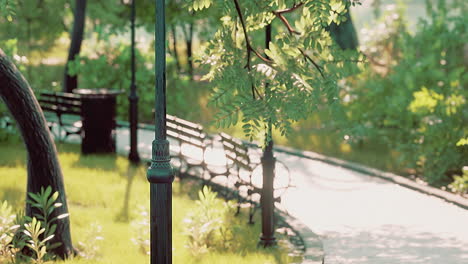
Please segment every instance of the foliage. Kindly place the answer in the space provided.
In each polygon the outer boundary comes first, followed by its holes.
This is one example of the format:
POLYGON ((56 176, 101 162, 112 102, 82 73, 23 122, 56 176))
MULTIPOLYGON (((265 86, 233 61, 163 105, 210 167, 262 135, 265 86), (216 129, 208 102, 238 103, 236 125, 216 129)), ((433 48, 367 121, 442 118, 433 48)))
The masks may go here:
POLYGON ((462 175, 456 175, 454 176, 454 180, 449 186, 453 192, 459 193, 462 194, 468 194, 468 166, 464 166, 462 170, 462 175))
MULTIPOLYGON (((79 82, 81 87, 118 89, 127 93, 118 97, 118 105, 117 112, 119 117, 126 119, 128 112, 128 100, 125 95, 128 94, 131 82, 130 47, 129 45, 121 41, 114 45, 109 45, 103 41, 97 41, 89 55, 83 54, 74 58, 76 60, 69 62, 69 74, 80 76, 79 82)), ((151 58, 147 54, 143 54, 136 50, 136 80, 138 93, 140 97, 139 102, 140 107, 147 109, 152 109, 154 99, 151 92, 154 86, 154 71, 152 71, 152 64, 148 64, 151 58)), ((140 120, 148 120, 151 116, 151 111, 140 111, 140 120)), ((117 41, 116 38, 110 38, 117 41)))
POLYGON ((45 51, 50 49, 64 30, 64 24, 63 19, 67 11, 68 0, 45 0, 41 1, 31 0, 18 0, 14 1, 8 0, 2 0, 0 3, 0 12, 4 13, 7 12, 6 16, 0 16, 0 29, 3 39, 18 39, 19 42, 24 44, 25 51, 27 51, 29 57, 31 50, 38 50, 45 51))
POLYGON ((16 2, 12 0, 0 0, 0 12, 1 16, 7 19, 7 20, 11 22, 15 13, 16 7, 16 2))
POLYGON ((14 260, 14 254, 15 254, 13 245, 11 244, 13 240, 15 231, 20 227, 14 224, 15 216, 10 205, 5 200, 0 206, 0 263, 10 262, 14 260))
POLYGON ((391 12, 375 30, 381 32, 370 36, 369 48, 364 48, 364 52, 372 50, 379 55, 379 59, 372 53, 367 53, 373 66, 368 68, 361 74, 348 80, 349 87, 342 93, 343 103, 347 113, 350 138, 356 140, 376 138, 384 142, 390 147, 399 151, 402 165, 412 168, 418 168, 418 172, 431 184, 446 184, 449 179, 446 174, 461 167, 468 154, 468 146, 457 146, 456 143, 468 133, 467 91, 464 87, 468 86, 466 51, 468 37, 467 30, 468 20, 466 16, 459 14, 443 0, 439 0, 437 8, 429 14, 429 20, 420 20, 417 31, 413 36, 404 30, 400 13, 391 12))
POLYGON ((38 209, 39 213, 35 213, 33 217, 26 216, 21 212, 14 214, 11 208, 5 200, 0 207, 0 260, 2 264, 5 261, 12 263, 22 263, 24 262, 41 263, 54 257, 46 252, 60 245, 59 243, 49 243, 55 234, 56 226, 55 222, 68 215, 62 215, 55 217, 51 217, 54 210, 62 204, 55 202, 58 196, 58 192, 52 193, 50 186, 45 189, 43 187, 38 194, 28 193, 32 200, 26 201, 32 206, 38 209), (25 246, 31 250, 30 254, 24 253, 25 246))
POLYGON ((233 207, 231 203, 224 202, 216 197, 216 193, 211 190, 212 189, 204 185, 203 189, 198 192, 199 201, 196 201, 196 206, 184 221, 186 224, 186 228, 185 232, 188 237, 187 246, 192 254, 196 256, 206 253, 213 248, 222 249, 227 250, 232 243, 234 227, 228 227, 227 219, 233 215, 233 207))
POLYGON ((227 1, 193 0, 191 7, 195 10, 214 8, 223 11, 223 16, 214 37, 209 43, 204 55, 201 60, 210 70, 203 78, 214 84, 211 103, 220 109, 215 116, 217 126, 224 127, 234 125, 241 119, 246 136, 252 139, 269 123, 278 129, 283 136, 291 133, 291 123, 306 118, 321 105, 334 105, 338 98, 337 80, 355 70, 355 61, 363 61, 357 54, 341 51, 333 41, 326 29, 333 21, 337 24, 345 20, 346 7, 357 2, 336 0, 330 1, 250 1, 241 3, 237 0, 227 1), (261 54, 258 47, 263 39, 265 29, 268 24, 273 24, 274 36, 265 52, 261 54))
POLYGON ((21 53, 19 52, 18 43, 18 39, 14 38, 10 38, 12 39, 0 40, 0 46, 1 48, 10 59, 14 62, 16 67, 21 71, 25 71, 26 69, 25 65, 28 61, 28 59, 24 56, 20 55, 21 53))
MULTIPOLYGON (((72 76, 76 74, 80 76, 80 87, 117 89, 126 92, 117 97, 117 112, 119 119, 128 120, 128 99, 126 95, 130 94, 131 74, 131 48, 129 44, 115 36, 108 38, 116 43, 110 46, 107 42, 100 40, 96 40, 92 46, 88 46, 88 52, 79 56, 69 63, 69 71, 72 76)), ((154 65, 154 51, 152 45, 142 46, 138 45, 135 51, 136 60, 136 82, 137 90, 140 122, 152 122, 154 118, 153 116, 154 102, 154 82, 155 78, 154 65)), ((179 75, 175 69, 175 62, 172 57, 168 56, 167 59, 167 97, 168 113, 188 118, 197 116, 197 110, 188 102, 194 98, 190 98, 197 86, 190 82, 187 76, 179 75)))
POLYGON ((45 243, 55 235, 48 236, 42 240, 39 236, 43 235, 46 229, 41 226, 41 222, 34 217, 33 217, 31 222, 24 225, 25 230, 24 228, 23 232, 29 239, 26 245, 32 250, 35 255, 32 259, 33 263, 39 264, 44 263, 44 258, 46 257, 46 253, 47 248, 45 243))
POLYGON ((14 122, 6 112, 7 110, 2 108, 0 104, 0 142, 11 142, 15 141, 19 142, 21 140, 18 133, 15 124, 14 126, 14 122))
MULTIPOLYGON (((38 219, 42 225, 44 229, 44 236, 47 238, 51 237, 55 233, 57 226, 56 222, 61 219, 68 217, 68 213, 56 216, 53 215, 54 209, 63 205, 56 202, 60 193, 56 192, 52 193, 52 189, 49 185, 45 190, 42 186, 39 193, 35 194, 33 193, 29 193, 30 199, 26 201, 34 208, 38 209, 38 212, 33 213, 33 217, 38 219)), ((60 241, 53 244, 47 243, 47 249, 51 250, 61 245, 60 241)))

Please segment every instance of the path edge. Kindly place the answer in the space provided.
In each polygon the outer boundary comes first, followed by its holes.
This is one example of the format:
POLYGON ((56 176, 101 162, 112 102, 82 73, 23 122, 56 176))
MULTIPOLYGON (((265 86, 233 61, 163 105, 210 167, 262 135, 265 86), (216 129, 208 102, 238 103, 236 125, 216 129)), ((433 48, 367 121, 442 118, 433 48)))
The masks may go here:
POLYGON ((429 195, 437 197, 464 209, 468 210, 468 199, 461 196, 426 185, 423 185, 407 178, 393 173, 383 171, 353 162, 343 160, 308 151, 304 151, 282 146, 278 146, 273 149, 278 152, 296 156, 313 160, 321 161, 330 164, 334 165, 380 178, 397 184, 404 187, 429 195))
POLYGON ((280 209, 276 208, 276 214, 280 217, 301 237, 303 244, 305 248, 304 253, 302 264, 323 264, 325 254, 322 241, 319 235, 315 233, 299 219, 295 217, 280 209))

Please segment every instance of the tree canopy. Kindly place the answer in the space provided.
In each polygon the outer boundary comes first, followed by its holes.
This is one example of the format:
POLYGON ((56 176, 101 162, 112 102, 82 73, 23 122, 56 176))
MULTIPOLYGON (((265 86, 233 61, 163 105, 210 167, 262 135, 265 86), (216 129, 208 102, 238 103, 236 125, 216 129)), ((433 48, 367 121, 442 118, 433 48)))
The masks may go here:
POLYGON ((322 105, 331 105, 338 100, 338 91, 337 80, 346 75, 361 58, 358 54, 340 50, 332 40, 326 28, 332 23, 339 24, 346 20, 346 8, 359 2, 338 0, 326 2, 318 1, 254 1, 242 2, 237 0, 227 1, 193 0, 189 8, 198 11, 208 8, 222 10, 223 15, 217 26, 217 32, 209 44, 201 61, 209 67, 209 71, 203 78, 215 84, 213 91, 212 103, 220 109, 215 117, 218 126, 225 127, 236 124, 241 117, 244 131, 251 140, 269 123, 281 131, 281 135, 287 135, 291 130, 291 122, 307 118, 313 110, 322 105), (264 28, 272 23, 274 35, 267 50, 258 45, 264 40, 264 28))

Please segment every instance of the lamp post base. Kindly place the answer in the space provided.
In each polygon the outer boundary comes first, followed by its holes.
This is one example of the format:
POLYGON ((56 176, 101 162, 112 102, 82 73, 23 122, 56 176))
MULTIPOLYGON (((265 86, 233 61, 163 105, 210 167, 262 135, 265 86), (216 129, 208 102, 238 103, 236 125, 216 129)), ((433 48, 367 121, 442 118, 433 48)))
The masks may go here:
POLYGON ((263 237, 263 235, 260 239, 259 243, 258 241, 258 246, 264 247, 264 248, 276 246, 277 244, 276 238, 274 237, 263 237))

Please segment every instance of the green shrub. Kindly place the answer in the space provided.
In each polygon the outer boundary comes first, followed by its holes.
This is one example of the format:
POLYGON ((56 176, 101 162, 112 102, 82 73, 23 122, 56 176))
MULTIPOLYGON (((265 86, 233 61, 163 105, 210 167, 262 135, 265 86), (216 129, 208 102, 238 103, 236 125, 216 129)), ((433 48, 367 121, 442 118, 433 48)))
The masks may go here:
POLYGON ((467 33, 468 17, 456 11, 453 5, 448 6, 444 1, 440 0, 437 8, 429 12, 429 20, 419 22, 416 33, 413 35, 404 30, 404 21, 399 14, 393 12, 387 15, 382 25, 376 27, 380 34, 371 36, 372 42, 363 50, 381 55, 377 58, 372 54, 368 54, 372 66, 367 68, 363 73, 349 80, 350 87, 344 95, 344 105, 347 113, 348 123, 352 128, 350 134, 353 139, 378 139, 399 152, 402 165, 412 168, 417 168, 419 174, 424 176, 429 183, 435 185, 447 184, 451 179, 447 175, 461 167, 468 154, 467 146, 457 146, 457 142, 468 134, 468 122, 467 99, 468 95, 467 60, 467 33))
POLYGON ((462 170, 462 175, 456 175, 454 176, 454 180, 449 186, 453 192, 459 193, 462 194, 468 194, 468 166, 464 166, 462 170))

